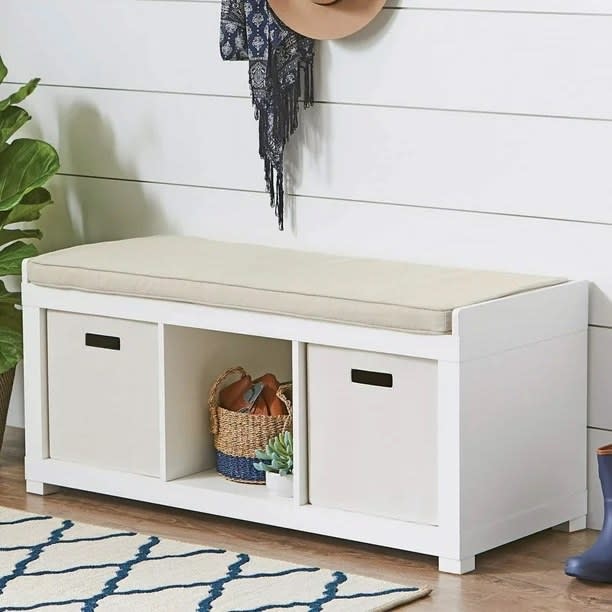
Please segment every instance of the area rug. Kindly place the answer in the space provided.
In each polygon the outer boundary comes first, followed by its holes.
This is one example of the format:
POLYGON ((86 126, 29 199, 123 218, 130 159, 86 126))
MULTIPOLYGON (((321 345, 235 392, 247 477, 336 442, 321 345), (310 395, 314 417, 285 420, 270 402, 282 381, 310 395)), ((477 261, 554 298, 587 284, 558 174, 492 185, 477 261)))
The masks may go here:
POLYGON ((290 610, 300 612, 360 612, 392 610, 430 594, 430 588, 409 587, 336 571, 304 566, 213 548, 208 548, 128 531, 117 531, 48 516, 34 515, 0 507, 0 612, 35 610, 77 612, 104 611, 155 612, 210 611, 256 612, 290 610))

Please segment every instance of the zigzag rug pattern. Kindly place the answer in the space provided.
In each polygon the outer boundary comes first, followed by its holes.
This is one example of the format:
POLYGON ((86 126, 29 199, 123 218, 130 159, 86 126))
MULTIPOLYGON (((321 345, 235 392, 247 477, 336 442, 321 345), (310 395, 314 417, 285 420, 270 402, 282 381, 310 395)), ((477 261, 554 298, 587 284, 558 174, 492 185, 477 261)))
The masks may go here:
POLYGON ((408 587, 336 571, 297 565, 214 548, 207 548, 127 531, 116 531, 53 517, 28 514, 0 507, 0 612, 35 611, 66 612, 91 611, 168 612, 260 612, 289 610, 299 612, 381 612, 420 599, 430 592, 429 588, 408 587))

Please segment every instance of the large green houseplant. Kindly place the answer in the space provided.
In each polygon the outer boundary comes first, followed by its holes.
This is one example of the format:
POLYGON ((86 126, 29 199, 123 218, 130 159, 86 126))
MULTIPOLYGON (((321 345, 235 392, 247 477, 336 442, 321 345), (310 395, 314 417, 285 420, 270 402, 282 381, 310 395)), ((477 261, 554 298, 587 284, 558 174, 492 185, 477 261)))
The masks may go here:
MULTIPOLYGON (((41 231, 26 225, 39 219, 42 209, 52 202, 50 194, 43 186, 59 169, 59 156, 52 146, 39 140, 24 138, 14 138, 17 131, 31 119, 30 115, 18 105, 34 91, 39 83, 35 78, 4 99, 0 99, 0 277, 20 275, 22 260, 37 254, 37 249, 30 240, 42 238, 41 231)), ((16 365, 21 361, 23 353, 21 293, 8 291, 4 281, 0 279, 0 448, 2 442, 16 365)), ((7 69, 0 57, 0 85, 7 76, 7 69)))

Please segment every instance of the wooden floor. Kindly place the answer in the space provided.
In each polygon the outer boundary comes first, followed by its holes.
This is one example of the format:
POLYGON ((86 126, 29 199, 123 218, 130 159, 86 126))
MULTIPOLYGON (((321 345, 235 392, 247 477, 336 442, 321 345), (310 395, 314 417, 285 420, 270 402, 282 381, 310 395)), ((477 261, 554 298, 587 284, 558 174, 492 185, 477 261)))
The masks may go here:
POLYGON ((559 612, 612 610, 612 586, 584 584, 565 576, 562 569, 565 558, 582 551, 594 541, 597 533, 588 531, 572 534, 547 531, 478 556, 476 572, 462 577, 437 573, 435 558, 374 547, 253 524, 66 489, 45 498, 26 494, 23 476, 23 436, 21 430, 9 428, 0 457, 0 506, 57 516, 109 527, 127 529, 274 558, 296 563, 327 567, 415 586, 430 585, 435 589, 430 597, 402 608, 415 612, 559 612))

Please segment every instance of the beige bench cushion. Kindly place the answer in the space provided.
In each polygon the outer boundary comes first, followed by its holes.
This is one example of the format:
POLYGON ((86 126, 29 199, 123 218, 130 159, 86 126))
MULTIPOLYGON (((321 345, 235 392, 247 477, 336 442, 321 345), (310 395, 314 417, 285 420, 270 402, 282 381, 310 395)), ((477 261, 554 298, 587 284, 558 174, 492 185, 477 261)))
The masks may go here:
POLYGON ((242 309, 359 325, 435 334, 451 333, 452 310, 459 307, 559 283, 562 279, 497 272, 456 269, 399 262, 355 258, 173 236, 157 236, 80 246, 36 257, 28 262, 28 278, 33 284, 92 292, 153 298, 242 309))

